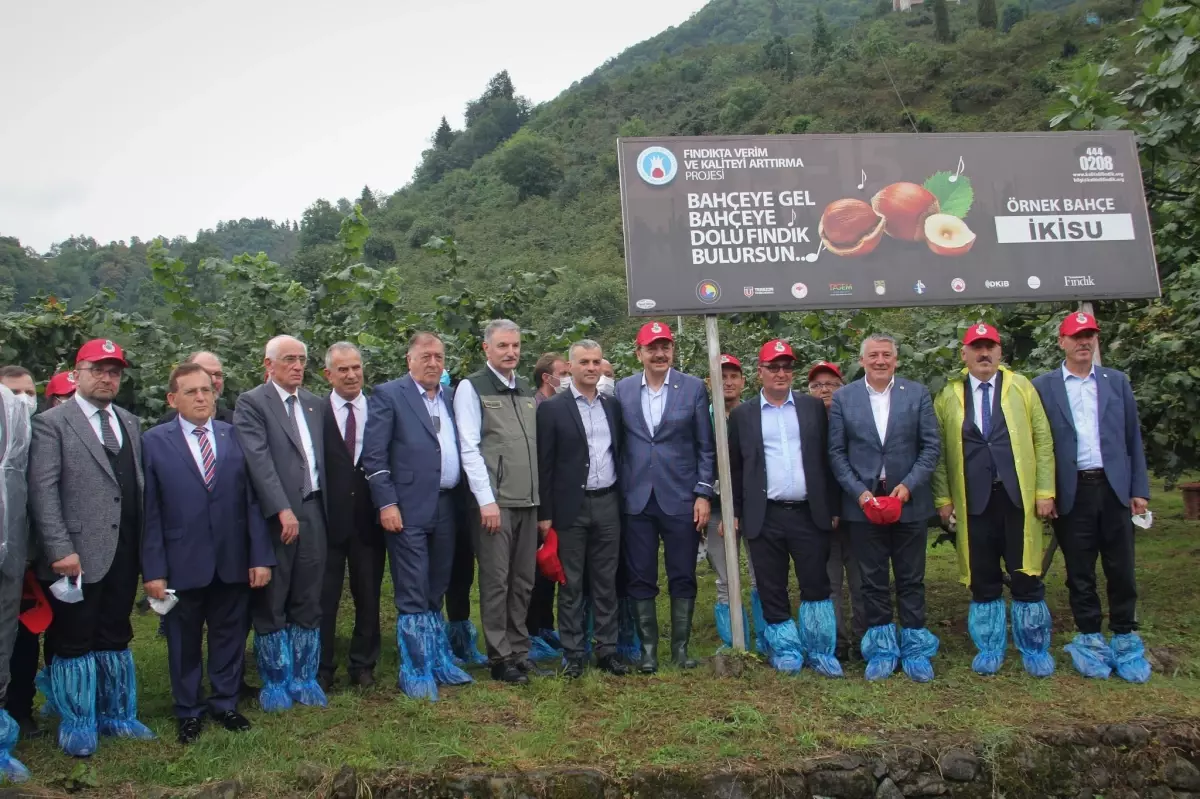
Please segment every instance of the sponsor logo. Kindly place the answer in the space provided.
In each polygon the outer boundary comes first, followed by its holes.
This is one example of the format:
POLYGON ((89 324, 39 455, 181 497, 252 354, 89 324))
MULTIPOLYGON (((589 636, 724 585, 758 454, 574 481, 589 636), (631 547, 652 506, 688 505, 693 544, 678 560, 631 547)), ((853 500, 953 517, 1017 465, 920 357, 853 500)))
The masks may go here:
POLYGON ((721 290, 718 284, 712 280, 703 280, 697 286, 696 292, 699 300, 706 304, 711 304, 717 302, 720 296, 721 290))
POLYGON ((1040 288, 1041 284, 1041 279, 1037 276, 1030 276, 1027 280, 1027 284, 1030 288, 1035 290, 1040 288))
POLYGON ((874 283, 874 290, 877 295, 884 295, 886 292, 886 280, 875 280, 874 283))
POLYGON ((964 280, 960 278, 954 278, 951 282, 951 286, 954 291, 959 293, 963 292, 966 288, 966 284, 964 280))
POLYGON ((853 287, 852 283, 840 282, 829 283, 829 290, 831 295, 842 296, 851 295, 853 292, 853 287))
POLYGON ((799 282, 793 284, 791 288, 791 293, 794 298, 799 299, 804 299, 808 293, 808 287, 803 283, 799 282))
POLYGON ((645 310, 653 309, 657 304, 655 300, 651 299, 640 299, 635 304, 637 308, 645 310))
POLYGON ((927 286, 920 280, 918 280, 913 287, 914 292, 919 295, 923 295, 927 289, 927 286))
POLYGON ((1007 280, 985 280, 985 287, 989 289, 1004 288, 1008 288, 1011 283, 1007 280))
POLYGON ((743 289, 745 297, 749 298, 754 296, 754 286, 747 286, 743 289))
POLYGON ((658 146, 653 146, 647 148, 640 153, 637 159, 637 170, 640 177, 648 184, 655 186, 662 186, 670 183, 676 175, 678 170, 678 162, 674 155, 664 147, 658 146))
POLYGON ((1094 287, 1096 284, 1094 278, 1089 275, 1082 275, 1078 276, 1064 276, 1064 287, 1094 287))
POLYGON ((774 287, 762 287, 746 286, 743 290, 744 294, 747 298, 751 298, 755 296, 770 296, 774 294, 774 287))

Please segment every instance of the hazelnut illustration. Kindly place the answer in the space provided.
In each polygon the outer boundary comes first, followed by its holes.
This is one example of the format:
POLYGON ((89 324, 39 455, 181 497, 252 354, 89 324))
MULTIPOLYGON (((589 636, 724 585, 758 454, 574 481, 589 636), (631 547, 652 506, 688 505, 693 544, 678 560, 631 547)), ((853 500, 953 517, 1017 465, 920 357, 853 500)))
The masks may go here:
POLYGON ((977 236, 968 228, 963 220, 954 216, 940 213, 931 215, 924 222, 924 233, 926 242, 931 251, 942 256, 958 256, 966 254, 972 247, 977 236))
POLYGON ((863 256, 873 251, 882 238, 885 221, 864 201, 847 197, 830 203, 823 212, 818 230, 821 239, 827 249, 837 255, 847 257, 863 256))
POLYGON ((925 241, 924 223, 929 216, 941 212, 937 198, 923 186, 907 182, 897 182, 882 189, 872 198, 871 205, 875 212, 886 220, 885 231, 893 238, 909 241, 925 241))

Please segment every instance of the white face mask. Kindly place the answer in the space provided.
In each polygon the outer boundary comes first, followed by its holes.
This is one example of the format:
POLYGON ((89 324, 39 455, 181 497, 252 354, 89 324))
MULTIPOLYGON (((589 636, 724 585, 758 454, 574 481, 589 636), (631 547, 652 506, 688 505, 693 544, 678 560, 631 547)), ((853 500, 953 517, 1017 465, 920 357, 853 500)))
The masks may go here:
POLYGON ((571 386, 573 381, 572 377, 569 375, 558 379, 559 381, 555 389, 555 393, 562 393, 568 390, 571 386))
POLYGON ((18 395, 20 399, 25 405, 27 411, 30 417, 35 414, 37 409, 37 401, 36 397, 27 394, 18 395))
POLYGON ((599 379, 597 386, 598 391, 603 394, 611 396, 615 395, 615 381, 613 378, 603 374, 599 379))

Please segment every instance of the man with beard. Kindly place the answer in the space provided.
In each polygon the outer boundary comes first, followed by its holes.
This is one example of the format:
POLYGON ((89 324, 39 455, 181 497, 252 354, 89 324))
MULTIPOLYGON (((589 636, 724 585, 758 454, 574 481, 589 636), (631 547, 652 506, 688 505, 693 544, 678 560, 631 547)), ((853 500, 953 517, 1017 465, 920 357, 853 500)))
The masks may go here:
POLYGON ((1054 452, 1049 426, 1039 397, 1029 380, 1002 365, 1000 332, 983 322, 966 329, 961 352, 966 376, 949 382, 934 402, 942 439, 941 456, 933 480, 934 502, 944 523, 956 516, 957 551, 962 579, 972 593, 967 629, 979 651, 972 668, 983 676, 997 673, 1002 665, 1006 643, 1006 620, 1001 559, 1010 577, 1013 636, 1028 674, 1047 678, 1055 669, 1049 650, 1052 626, 1042 579, 1042 521, 1051 514, 1054 503, 1054 452))
POLYGON ((687 654, 697 590, 695 570, 700 533, 707 526, 715 476, 713 430, 704 383, 699 379, 673 370, 674 342, 669 326, 654 320, 644 325, 636 337, 637 353, 645 371, 620 380, 616 392, 626 429, 620 479, 627 518, 624 537, 629 596, 633 601, 642 652, 640 672, 651 675, 657 671, 659 631, 655 599, 658 593, 658 551, 662 541, 671 599, 671 646, 673 662, 680 668, 694 668, 699 664, 687 654))
POLYGON ((1079 633, 1066 649, 1079 673, 1089 677, 1107 678, 1114 669, 1122 679, 1141 684, 1150 678, 1150 670, 1137 629, 1133 515, 1146 514, 1150 489, 1136 402, 1127 376, 1119 371, 1093 364, 1099 345, 1099 327, 1092 315, 1078 311, 1062 320, 1058 342, 1065 356, 1062 366, 1032 381, 1042 399, 1050 424, 1056 457, 1055 532, 1064 555, 1071 607, 1079 633), (1111 645, 1106 643, 1101 631, 1103 613, 1096 585, 1096 558, 1100 556, 1107 583, 1111 645))

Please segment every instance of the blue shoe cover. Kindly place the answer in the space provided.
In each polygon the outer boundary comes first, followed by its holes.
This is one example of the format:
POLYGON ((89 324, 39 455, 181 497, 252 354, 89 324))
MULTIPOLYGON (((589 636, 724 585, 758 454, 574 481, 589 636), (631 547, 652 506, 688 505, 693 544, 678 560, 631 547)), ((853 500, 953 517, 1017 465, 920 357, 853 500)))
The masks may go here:
POLYGON ((1083 676, 1098 679, 1108 679, 1112 671, 1112 652, 1104 638, 1100 633, 1092 633, 1088 634, 1078 633, 1070 644, 1064 647, 1065 651, 1071 656, 1073 664, 1078 672, 1083 676))
POLYGON ((1115 669, 1119 677, 1129 682, 1136 683, 1145 683, 1150 679, 1151 668, 1144 655, 1144 645, 1139 635, 1135 632, 1119 634, 1113 636, 1111 647, 1112 656, 1115 663, 1115 669))
POLYGON ((327 697, 317 681, 320 655, 320 630, 303 628, 296 625, 289 625, 289 632, 293 653, 293 678, 288 684, 288 692, 294 701, 308 706, 327 707, 327 697))
POLYGON ((634 615, 632 599, 622 598, 618 600, 618 636, 617 651, 626 663, 637 663, 641 657, 641 644, 634 615))
POLYGON ((1042 678, 1052 676, 1056 667, 1050 651, 1052 630, 1050 613, 1045 601, 1031 603, 1014 601, 1011 610, 1014 642, 1021 653, 1024 667, 1031 676, 1042 678))
MULTIPOLYGON (((972 661, 972 669, 978 674, 988 676, 998 673, 1004 661, 1007 638, 1007 624, 1004 599, 999 599, 984 603, 970 602, 968 621, 968 633, 979 652, 972 661)), ((1016 628, 1016 609, 1014 604, 1014 631, 1016 628)))
POLYGON ((400 669, 398 681, 398 687, 404 694, 412 698, 438 701, 438 691, 433 671, 436 654, 428 649, 422 623, 425 614, 404 614, 399 617, 397 624, 397 643, 400 656, 400 669))
POLYGON ((896 669, 900 654, 899 646, 897 642, 895 625, 890 623, 869 628, 862 639, 860 650, 867 663, 865 676, 868 681, 875 681, 888 678, 896 669))
POLYGON ((786 621, 767 626, 764 631, 770 650, 769 661, 772 667, 781 672, 789 674, 799 673, 803 667, 804 661, 799 632, 794 621, 790 619, 786 621))
POLYGON ((77 658, 67 658, 55 657, 49 667, 51 688, 50 698, 62 718, 58 731, 58 743, 63 752, 76 757, 86 757, 94 753, 98 745, 98 731, 96 711, 97 687, 97 669, 94 655, 90 653, 77 658))
POLYGON ((469 684, 474 681, 459 665, 451 650, 446 629, 446 624, 440 613, 425 613, 422 624, 428 625, 429 633, 433 640, 428 651, 433 653, 433 675, 437 683, 449 685, 469 684))
POLYGON ((45 697, 45 701, 40 710, 41 715, 47 717, 60 714, 52 699, 51 676, 49 666, 47 666, 38 671, 35 677, 35 684, 37 688, 45 697))
POLYGON ((754 651, 764 655, 770 655, 768 640, 765 634, 768 625, 765 620, 759 594, 757 589, 751 589, 751 602, 754 625, 754 651))
POLYGON ((904 672, 915 682, 922 683, 932 681, 934 677, 933 669, 930 659, 936 655, 940 644, 939 639, 926 628, 919 629, 903 629, 901 636, 901 662, 904 672))
POLYGON ((12 751, 19 737, 19 726, 4 709, 0 707, 0 783, 4 782, 19 783, 27 781, 31 775, 28 769, 12 755, 12 751))
POLYGON ((255 650, 257 669, 264 684, 259 693, 259 705, 266 712, 280 712, 290 709, 293 703, 287 687, 291 681, 294 667, 292 647, 287 630, 280 630, 267 635, 255 634, 255 650))
POLYGON ((719 602, 714 605, 714 620, 717 632, 722 644, 718 651, 732 648, 731 612, 729 604, 719 602))
POLYGON ((534 661, 553 660, 557 661, 561 659, 562 655, 561 651, 556 650, 539 636, 535 635, 530 637, 530 647, 528 655, 530 659, 534 661))
POLYGON ((103 651, 94 653, 97 673, 97 707, 98 729, 101 734, 114 737, 154 740, 157 736, 137 719, 137 690, 136 675, 132 654, 129 649, 115 651, 103 651))
POLYGON ((843 670, 834 653, 836 645, 836 616, 832 599, 814 602, 802 602, 799 611, 799 631, 802 650, 810 666, 821 675, 833 678, 843 677, 843 670))
POLYGON ((558 632, 552 629, 539 629, 537 634, 547 645, 556 650, 562 650, 562 645, 558 632))
POLYGON ((478 633, 470 619, 466 620, 448 623, 448 635, 453 653, 460 660, 469 665, 480 665, 488 663, 487 657, 478 650, 478 633))

